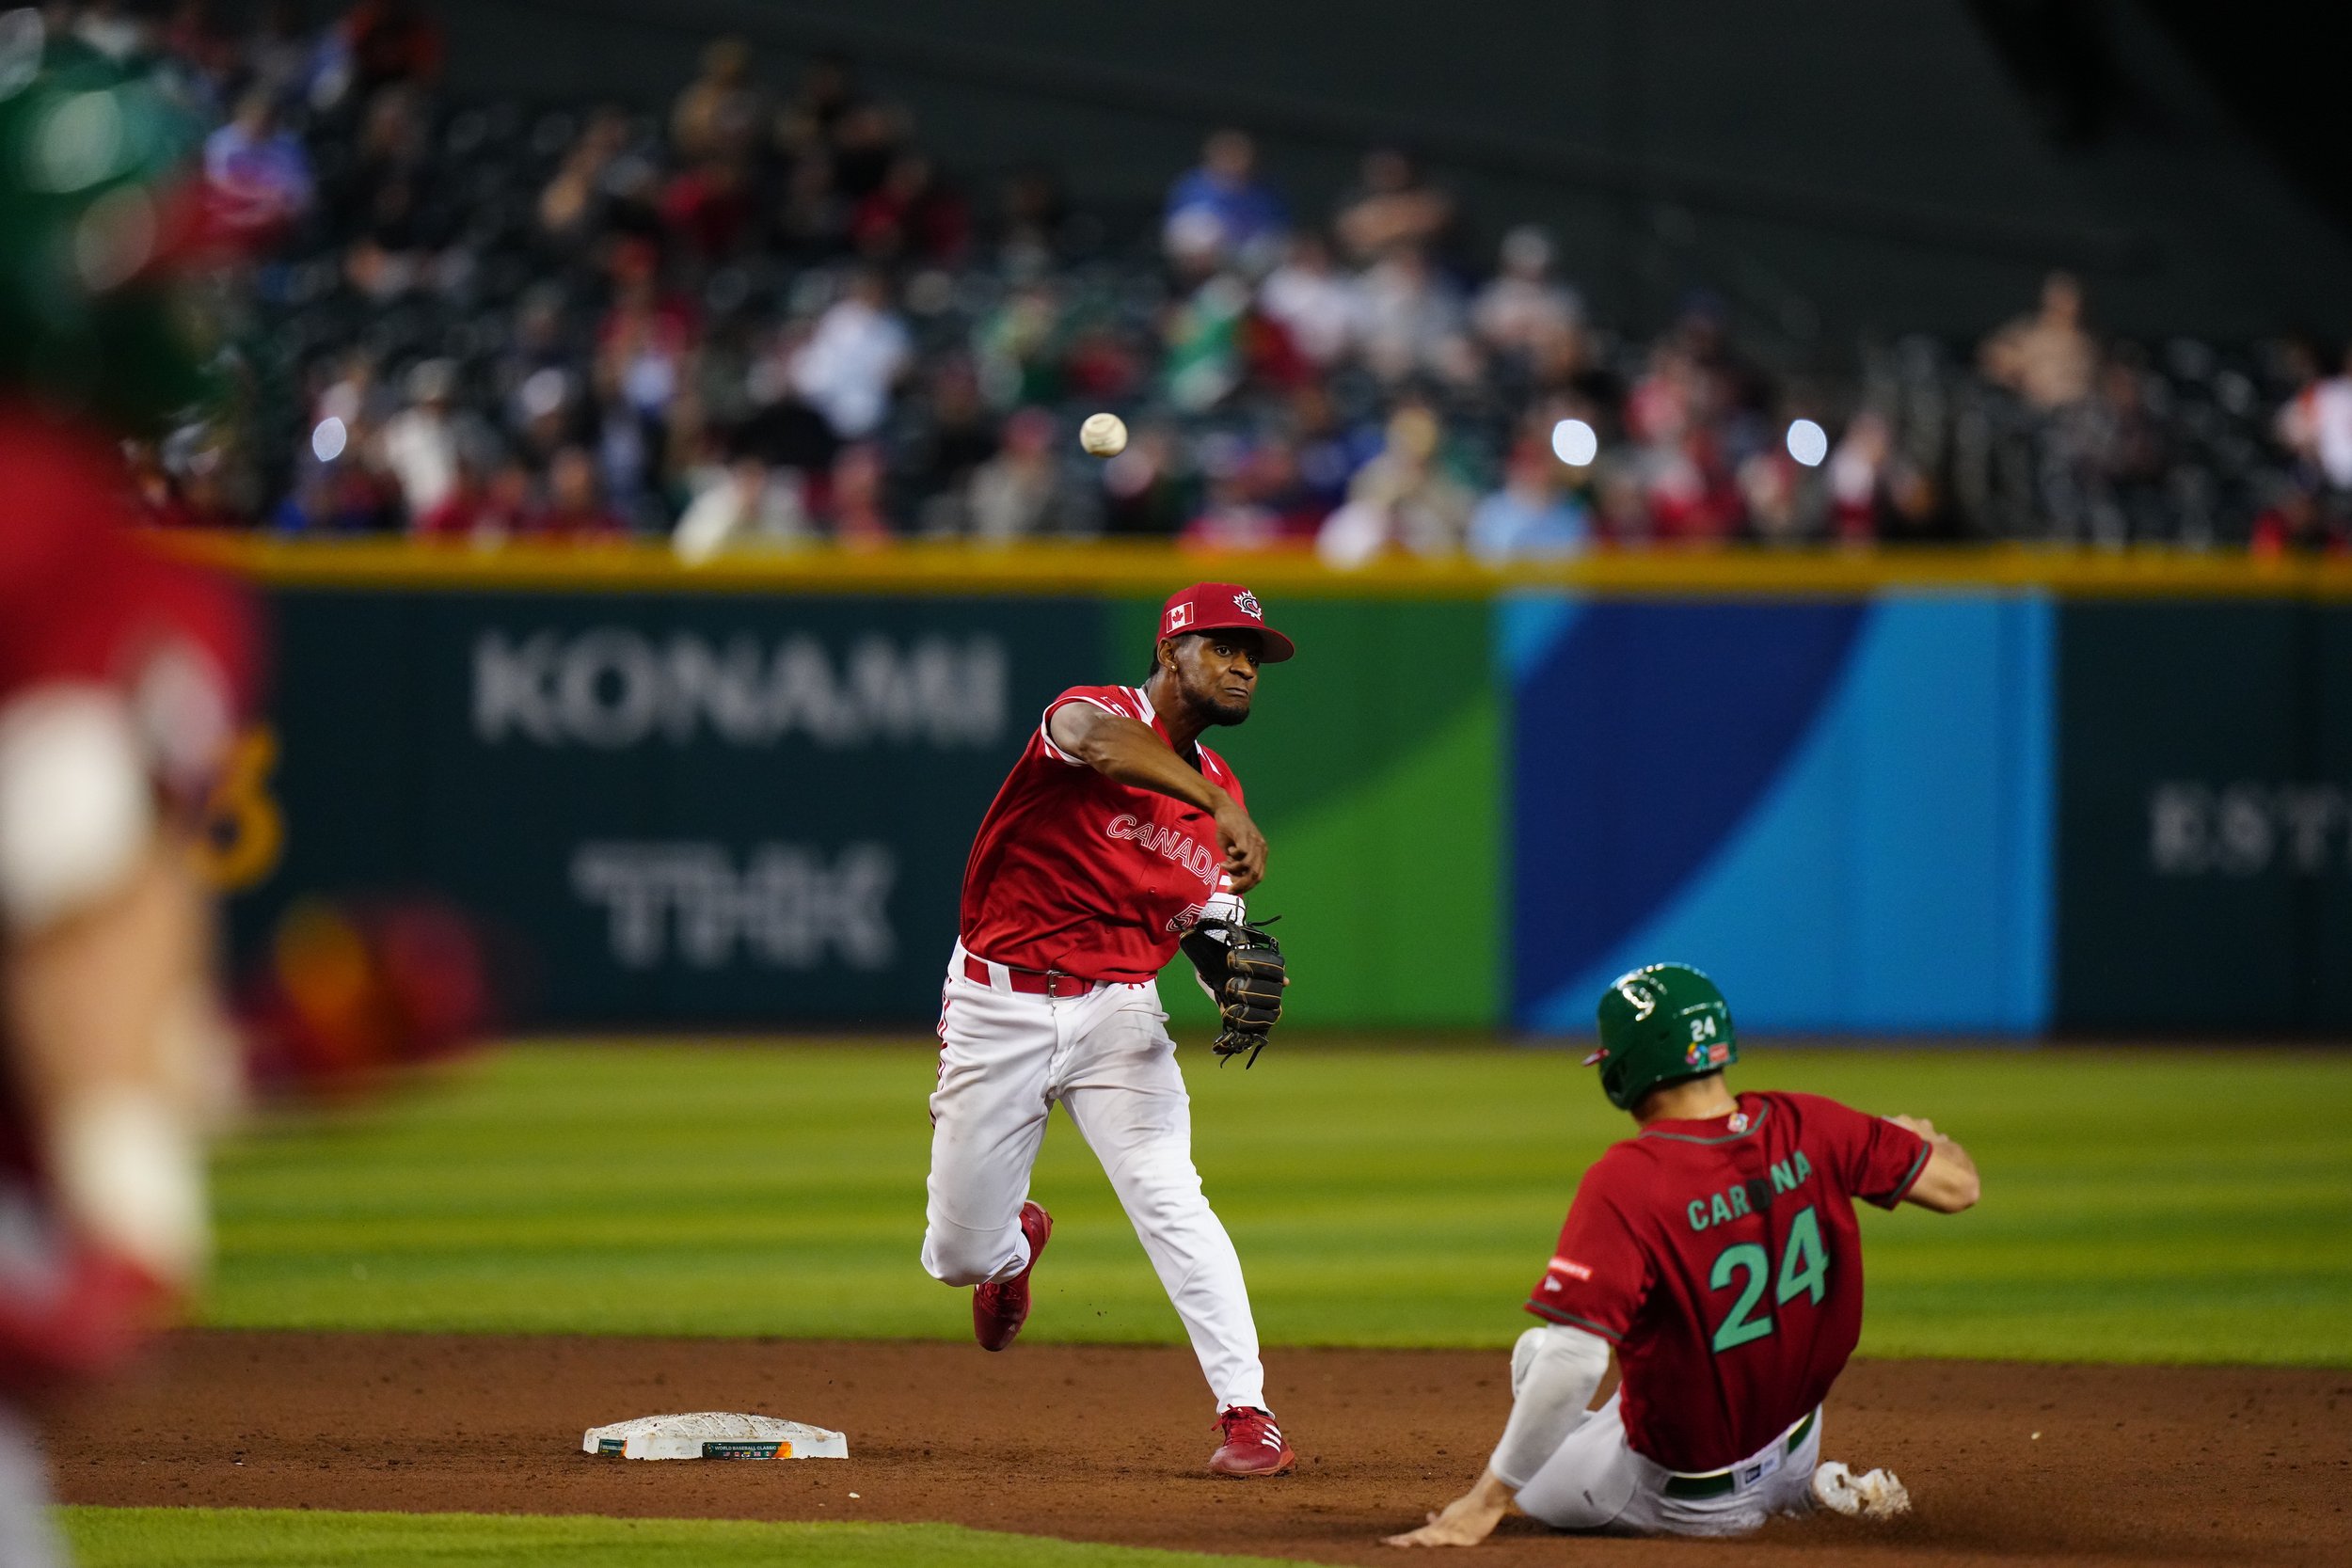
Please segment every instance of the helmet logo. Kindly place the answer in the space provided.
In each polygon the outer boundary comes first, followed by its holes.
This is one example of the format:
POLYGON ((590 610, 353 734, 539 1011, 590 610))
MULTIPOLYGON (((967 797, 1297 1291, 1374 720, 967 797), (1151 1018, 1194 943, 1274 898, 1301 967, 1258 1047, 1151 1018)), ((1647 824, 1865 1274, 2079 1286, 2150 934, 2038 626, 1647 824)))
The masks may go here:
POLYGON ((1263 621, 1263 617, 1261 604, 1250 592, 1245 589, 1233 596, 1233 602, 1238 609, 1253 619, 1263 621))
POLYGON ((1645 1021, 1655 1009, 1657 1003, 1655 995, 1629 977, 1619 982, 1614 990, 1633 1006, 1636 1021, 1645 1021))
POLYGON ((1689 1019, 1689 1045, 1685 1054, 1686 1065, 1694 1069, 1727 1064, 1729 1047, 1720 1039, 1719 1022, 1715 1012, 1709 1009, 1689 1019))

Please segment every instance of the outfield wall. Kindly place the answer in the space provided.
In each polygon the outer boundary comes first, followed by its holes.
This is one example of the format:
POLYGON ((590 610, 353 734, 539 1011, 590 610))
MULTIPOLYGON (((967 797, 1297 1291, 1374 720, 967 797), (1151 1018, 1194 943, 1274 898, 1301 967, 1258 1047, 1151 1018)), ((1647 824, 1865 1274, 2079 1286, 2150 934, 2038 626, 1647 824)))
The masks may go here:
POLYGON ((1062 687, 1141 676, 1162 585, 1217 570, 1248 578, 1303 653, 1266 675, 1252 723, 1219 738, 1274 848, 1258 911, 1283 914, 1299 1022, 1350 1026, 1581 1031, 1606 979, 1638 961, 1679 956, 1717 973, 1750 1027, 1814 1032, 2036 1035, 2055 1030, 2352 1031, 2352 572, 2017 557, 1621 561, 1507 580, 1466 570, 1340 578, 1295 561, 1214 564, 1126 550, 817 562, 689 575, 650 551, 499 557, 245 546, 224 553, 266 586, 279 639, 274 765, 245 785, 281 833, 240 864, 232 925, 248 945, 301 894, 406 886, 444 891, 525 939, 543 1018, 561 1024, 920 1024, 931 1016, 970 832, 1044 702, 1062 687))

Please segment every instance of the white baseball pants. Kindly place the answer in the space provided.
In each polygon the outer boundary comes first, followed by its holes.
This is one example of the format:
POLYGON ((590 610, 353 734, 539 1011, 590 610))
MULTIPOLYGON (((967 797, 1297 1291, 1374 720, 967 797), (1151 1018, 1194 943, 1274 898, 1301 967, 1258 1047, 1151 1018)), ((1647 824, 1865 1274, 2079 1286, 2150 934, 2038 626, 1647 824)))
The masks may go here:
POLYGON ((1775 1513, 1801 1515, 1813 1511, 1811 1479, 1819 1463, 1822 1420, 1817 1409, 1806 1431, 1791 1445, 1788 1433, 1730 1469, 1731 1490, 1708 1497, 1670 1497, 1665 1489, 1674 1473, 1629 1448, 1617 1395, 1588 1415, 1516 1497, 1517 1505, 1529 1515, 1560 1529, 1708 1536, 1749 1534, 1775 1513))
POLYGON ((967 979, 961 944, 951 961, 943 1002, 939 1085, 930 1102, 934 1125, 923 1265, 933 1277, 956 1287, 1010 1278, 1027 1265, 1029 1249, 1017 1221, 1053 1103, 1061 1102, 1100 1162, 1184 1326, 1219 1408, 1265 1405, 1259 1342, 1237 1253, 1205 1196, 1191 1156, 1189 1101, 1154 984, 1102 984, 1079 995, 1057 998, 1011 991, 1000 966, 989 966, 996 985, 967 979))

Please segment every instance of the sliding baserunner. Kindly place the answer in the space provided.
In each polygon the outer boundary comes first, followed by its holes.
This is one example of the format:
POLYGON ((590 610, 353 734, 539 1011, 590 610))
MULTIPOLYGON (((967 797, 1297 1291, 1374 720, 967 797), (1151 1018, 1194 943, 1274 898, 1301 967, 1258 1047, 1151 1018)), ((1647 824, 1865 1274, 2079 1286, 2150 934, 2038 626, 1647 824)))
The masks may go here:
POLYGON ((1526 1306, 1544 1324, 1522 1335, 1513 1355, 1514 1411, 1486 1470, 1469 1492, 1390 1545, 1473 1545, 1513 1508, 1561 1529, 1699 1535, 1745 1534, 1775 1513, 1804 1514, 1818 1506, 1873 1517, 1902 1512, 1909 1498, 1893 1474, 1820 1462, 1823 1401, 1857 1342, 1863 1309, 1862 1255, 1852 1199, 1957 1213, 1978 1201, 1979 1177, 1966 1151, 1926 1121, 1869 1116, 1819 1096, 1774 1092, 1732 1094, 1723 1072, 1740 1058, 1727 1004, 1708 976, 1682 964, 1659 964, 1622 975, 1600 999, 1597 1063, 1607 1098, 1639 1123, 1639 1134, 1608 1149, 1580 1183, 1555 1253, 1526 1306), (1587 1410, 1615 1350, 1621 1386, 1599 1410, 1587 1410))

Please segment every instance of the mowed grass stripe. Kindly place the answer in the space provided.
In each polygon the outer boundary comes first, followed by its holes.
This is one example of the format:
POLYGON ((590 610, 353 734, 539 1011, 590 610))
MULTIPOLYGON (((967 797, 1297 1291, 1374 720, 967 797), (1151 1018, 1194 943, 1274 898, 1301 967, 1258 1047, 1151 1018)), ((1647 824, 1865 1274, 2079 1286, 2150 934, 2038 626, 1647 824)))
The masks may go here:
POLYGON ((114 1509, 80 1506, 56 1511, 81 1568, 1276 1568, 1273 1560, 1173 1552, 1078 1543, 937 1525, 609 1519, 597 1517, 202 1509, 114 1509))
MULTIPOLYGON (((713 1047, 655 1042, 534 1045, 505 1051, 390 1107, 256 1134, 226 1149, 217 1168, 222 1258, 208 1321, 247 1326, 960 1338, 969 1331, 963 1294, 935 1286, 918 1269, 934 1053, 910 1042, 713 1047)), ((1866 1212, 1870 1302, 1863 1349, 1873 1354, 2352 1364, 2352 1056, 2314 1052, 1795 1050, 1755 1043, 1737 1081, 1825 1092, 1870 1110, 1928 1115, 1969 1143, 1986 1170, 1986 1203, 1962 1219, 1866 1212)), ((1200 1167, 1246 1259, 1263 1338, 1275 1344, 1505 1346, 1525 1323, 1517 1307, 1549 1255, 1579 1172, 1629 1126, 1565 1052, 1364 1050, 1297 1037, 1248 1074, 1187 1051, 1200 1167)), ((1041 1340, 1179 1341, 1182 1332, 1090 1152, 1057 1113, 1035 1180, 1058 1227, 1029 1334, 1041 1340)))

